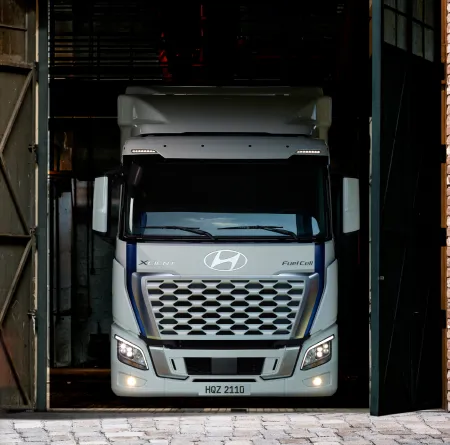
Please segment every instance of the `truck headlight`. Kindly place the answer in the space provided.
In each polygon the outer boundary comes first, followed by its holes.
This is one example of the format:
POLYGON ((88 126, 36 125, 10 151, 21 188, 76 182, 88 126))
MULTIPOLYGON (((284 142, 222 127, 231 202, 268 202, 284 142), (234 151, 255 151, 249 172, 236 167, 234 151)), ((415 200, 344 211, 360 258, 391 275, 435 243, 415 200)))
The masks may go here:
POLYGON ((138 347, 116 335, 115 338, 117 341, 117 356, 119 361, 132 367, 143 370, 148 370, 148 366, 143 351, 138 347))
POLYGON ((331 336, 308 348, 305 354, 301 367, 302 370, 307 370, 321 365, 327 362, 331 359, 332 351, 332 341, 335 336, 331 336))

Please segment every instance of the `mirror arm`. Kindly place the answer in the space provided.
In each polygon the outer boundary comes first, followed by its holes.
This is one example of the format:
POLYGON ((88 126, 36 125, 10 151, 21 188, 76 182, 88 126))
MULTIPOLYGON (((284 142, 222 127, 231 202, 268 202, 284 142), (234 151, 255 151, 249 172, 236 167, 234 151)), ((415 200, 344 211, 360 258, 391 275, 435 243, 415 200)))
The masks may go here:
POLYGON ((112 170, 108 171, 104 173, 104 176, 106 176, 114 181, 118 181, 123 182, 125 176, 125 172, 124 168, 121 164, 120 166, 112 170))

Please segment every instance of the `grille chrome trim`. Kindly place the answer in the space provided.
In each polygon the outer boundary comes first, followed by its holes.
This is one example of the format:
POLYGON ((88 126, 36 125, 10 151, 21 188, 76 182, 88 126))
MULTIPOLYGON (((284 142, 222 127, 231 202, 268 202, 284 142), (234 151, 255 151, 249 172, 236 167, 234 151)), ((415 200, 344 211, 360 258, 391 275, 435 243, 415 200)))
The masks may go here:
POLYGON ((304 275, 291 274, 287 275, 256 277, 184 277, 165 275, 141 275, 142 300, 146 307, 152 327, 150 335, 167 340, 262 340, 266 339, 277 340, 284 340, 296 337, 305 317, 300 316, 304 311, 304 307, 309 300, 310 289, 316 288, 313 284, 315 276, 308 277, 304 275))

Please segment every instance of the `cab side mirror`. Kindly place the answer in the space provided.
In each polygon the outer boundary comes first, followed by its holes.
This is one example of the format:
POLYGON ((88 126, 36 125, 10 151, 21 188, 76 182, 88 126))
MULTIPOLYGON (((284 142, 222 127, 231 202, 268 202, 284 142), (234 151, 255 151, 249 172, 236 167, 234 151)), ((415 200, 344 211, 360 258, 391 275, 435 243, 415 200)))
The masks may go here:
POLYGON ((108 232, 109 220, 109 178, 106 176, 96 178, 94 183, 93 206, 93 211, 92 228, 93 230, 102 234, 106 234, 108 232))
POLYGON ((352 233, 360 230, 360 214, 359 179, 343 177, 342 204, 342 229, 343 233, 352 233))

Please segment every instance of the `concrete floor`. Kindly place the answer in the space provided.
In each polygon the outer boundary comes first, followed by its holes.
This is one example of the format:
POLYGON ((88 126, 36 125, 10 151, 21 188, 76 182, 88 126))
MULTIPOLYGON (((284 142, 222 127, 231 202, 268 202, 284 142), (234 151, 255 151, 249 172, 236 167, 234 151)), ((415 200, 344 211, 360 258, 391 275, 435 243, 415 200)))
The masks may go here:
POLYGON ((332 445, 346 443, 353 445, 434 444, 450 443, 450 413, 439 411, 427 411, 383 417, 371 417, 366 411, 327 411, 285 412, 254 410, 248 413, 219 412, 207 411, 195 413, 184 412, 168 413, 161 412, 147 413, 140 412, 116 413, 88 413, 4 414, 0 416, 0 445, 28 444, 33 445, 142 445, 146 444, 161 445, 270 445, 299 444, 332 445))

